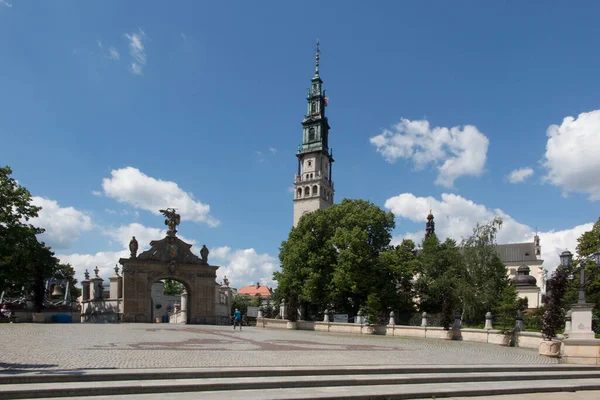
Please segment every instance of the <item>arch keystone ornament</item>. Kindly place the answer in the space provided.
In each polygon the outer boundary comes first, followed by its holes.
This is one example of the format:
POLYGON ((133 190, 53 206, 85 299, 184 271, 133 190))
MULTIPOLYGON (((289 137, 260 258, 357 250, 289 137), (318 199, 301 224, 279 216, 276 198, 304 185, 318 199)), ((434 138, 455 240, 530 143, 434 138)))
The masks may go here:
POLYGON ((192 252, 192 245, 183 241, 176 236, 176 228, 180 221, 180 216, 172 207, 161 211, 167 218, 164 223, 168 226, 167 236, 162 239, 150 242, 150 249, 136 256, 133 250, 130 258, 121 258, 118 262, 122 265, 123 291, 123 322, 131 322, 148 323, 152 322, 152 307, 151 290, 152 284, 159 280, 170 279, 181 282, 184 286, 188 295, 187 306, 187 313, 188 323, 197 324, 216 324, 215 295, 216 273, 219 266, 208 265, 208 250, 204 245, 201 252, 202 259, 192 252))

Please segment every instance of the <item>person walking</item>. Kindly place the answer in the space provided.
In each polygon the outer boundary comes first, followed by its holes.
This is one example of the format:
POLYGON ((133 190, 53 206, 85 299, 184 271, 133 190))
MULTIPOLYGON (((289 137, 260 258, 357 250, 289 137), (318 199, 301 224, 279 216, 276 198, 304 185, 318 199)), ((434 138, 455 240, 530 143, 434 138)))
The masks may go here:
POLYGON ((234 315, 233 329, 235 330, 237 324, 240 328, 240 332, 242 329, 242 316, 240 311, 236 307, 234 315))

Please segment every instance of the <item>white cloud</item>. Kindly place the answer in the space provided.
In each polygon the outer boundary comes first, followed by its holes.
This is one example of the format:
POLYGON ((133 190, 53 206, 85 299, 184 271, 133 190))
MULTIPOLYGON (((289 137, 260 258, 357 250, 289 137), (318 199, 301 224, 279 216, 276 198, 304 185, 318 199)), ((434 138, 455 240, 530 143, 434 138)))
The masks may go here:
POLYGON ((508 181, 513 184, 520 183, 524 182, 527 178, 531 177, 534 173, 533 169, 529 167, 525 167, 518 169, 514 170, 510 173, 508 177, 508 181))
POLYGON ((231 286, 239 289, 244 286, 256 284, 258 282, 269 287, 273 287, 276 283, 272 280, 273 276, 273 272, 277 270, 279 265, 277 258, 267 253, 258 254, 253 248, 233 250, 229 247, 225 246, 210 250, 209 261, 211 265, 220 265, 221 267, 217 272, 218 280, 222 280, 224 275, 228 277, 231 286))
POLYGON ((120 55, 116 48, 111 46, 108 51, 109 51, 109 55, 108 58, 116 61, 120 60, 120 55))
POLYGON ((11 8, 12 6, 13 5, 6 0, 0 0, 0 6, 5 6, 3 7, 11 8))
MULTIPOLYGON (((139 244, 138 254, 150 248, 150 242, 154 240, 159 240, 166 236, 166 229, 162 229, 147 227, 138 223, 132 223, 128 225, 123 225, 116 228, 103 228, 102 233, 111 238, 123 249, 119 251, 104 251, 93 254, 60 254, 56 256, 64 263, 70 263, 74 268, 76 272, 76 278, 80 281, 82 280, 86 269, 93 275, 92 271, 97 265, 100 271, 99 275, 105 279, 114 274, 114 267, 118 262, 119 258, 127 258, 130 256, 129 247, 129 242, 134 235, 139 244)), ((193 245, 192 250, 196 255, 200 254, 195 241, 178 235, 181 240, 193 245)))
POLYGON ((130 257, 128 249, 116 252, 100 252, 93 254, 57 254, 56 256, 60 261, 62 263, 68 263, 72 265, 75 271, 75 277, 81 282, 84 278, 84 272, 87 269, 91 276, 95 276, 93 270, 97 266, 100 271, 99 276, 106 280, 107 279, 114 274, 114 268, 120 258, 130 257))
MULTIPOLYGON (((132 237, 135 236, 139 246, 138 254, 150 248, 150 242, 154 240, 159 240, 165 237, 167 233, 166 229, 147 227, 138 223, 132 223, 128 225, 123 225, 117 228, 106 228, 102 230, 104 234, 114 239, 123 246, 124 249, 128 249, 129 243, 132 237)), ((196 246, 196 241, 192 239, 188 239, 178 234, 178 237, 185 242, 196 246)), ((194 249, 193 246, 192 251, 199 255, 199 249, 194 249)))
POLYGON ((273 147, 271 147, 270 146, 269 151, 273 154, 277 153, 277 149, 273 147))
POLYGON ((99 191, 94 190, 93 192, 92 190, 92 194, 95 196, 100 196, 103 194, 99 191))
POLYGON ((112 209, 105 209, 105 212, 109 214, 114 214, 112 215, 116 214, 116 211, 112 209))
POLYGON ((449 128, 443 127, 437 127, 431 128, 429 122, 425 120, 411 121, 407 119, 401 119, 401 122, 393 126, 392 130, 385 129, 382 134, 370 138, 370 142, 376 146, 377 150, 388 162, 393 163, 400 158, 411 160, 416 170, 420 170, 431 164, 436 165, 439 173, 435 183, 447 187, 452 187, 456 179, 462 176, 481 176, 485 166, 489 139, 474 126, 470 125, 449 128))
MULTIPOLYGON (((451 238, 460 242, 463 237, 468 237, 477 223, 485 223, 497 216, 503 217, 503 225, 498 234, 497 239, 498 243, 509 243, 532 242, 535 231, 530 227, 517 221, 500 209, 491 209, 454 194, 441 194, 441 200, 431 197, 417 197, 410 193, 404 193, 386 200, 385 207, 393 212, 396 217, 405 218, 415 222, 425 224, 427 215, 431 208, 435 219, 435 231, 440 240, 451 238)), ((577 239, 583 232, 591 230, 593 223, 588 223, 565 230, 557 231, 539 232, 542 250, 542 258, 546 269, 552 272, 559 262, 559 254, 567 248, 574 253, 577 243, 577 239)), ((419 245, 425 232, 409 232, 394 238, 392 243, 397 244, 405 237, 413 240, 419 245)))
POLYGON ((42 207, 37 217, 32 219, 31 223, 46 230, 39 238, 54 249, 61 249, 70 248, 73 243, 80 237, 81 232, 91 230, 93 226, 91 219, 87 214, 72 207, 60 207, 56 201, 41 197, 33 196, 31 201, 34 205, 42 207))
POLYGON ((182 190, 175 182, 160 180, 147 176, 134 167, 126 167, 121 169, 111 171, 112 177, 103 179, 102 187, 106 196, 139 209, 143 209, 151 212, 156 215, 160 215, 159 210, 171 207, 176 208, 182 219, 197 222, 202 222, 214 227, 219 225, 219 221, 210 215, 210 206, 194 199, 193 195, 182 190))
POLYGON ((547 128, 547 139, 545 158, 541 161, 548 171, 545 180, 562 189, 565 194, 572 192, 587 193, 591 201, 600 201, 600 180, 597 175, 600 170, 600 116, 600 110, 595 110, 590 112, 582 113, 576 118, 570 117, 565 117, 561 125, 552 125, 547 128))
POLYGON ((146 56, 145 47, 143 41, 145 34, 141 29, 138 33, 125 34, 125 36, 129 42, 129 51, 132 61, 130 66, 132 74, 138 75, 142 75, 143 71, 142 70, 146 63, 146 56))

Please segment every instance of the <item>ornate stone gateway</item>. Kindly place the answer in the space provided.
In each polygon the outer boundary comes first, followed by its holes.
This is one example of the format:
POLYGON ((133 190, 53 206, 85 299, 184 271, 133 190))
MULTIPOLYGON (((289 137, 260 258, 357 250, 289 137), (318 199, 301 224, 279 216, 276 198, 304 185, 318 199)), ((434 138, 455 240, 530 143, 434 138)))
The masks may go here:
POLYGON ((191 250, 192 245, 184 242, 176 236, 176 227, 179 223, 181 217, 172 208, 165 210, 160 210, 167 218, 165 222, 169 229, 165 238, 150 243, 151 248, 137 256, 138 243, 134 236, 130 244, 131 258, 121 258, 118 262, 122 265, 123 293, 123 322, 152 322, 152 309, 151 290, 152 284, 159 280, 170 279, 181 282, 185 287, 187 294, 187 304, 182 306, 187 308, 187 322, 194 324, 215 324, 217 320, 215 306, 215 286, 216 272, 219 267, 208 265, 208 249, 204 245, 200 251, 201 257, 196 256, 191 250))

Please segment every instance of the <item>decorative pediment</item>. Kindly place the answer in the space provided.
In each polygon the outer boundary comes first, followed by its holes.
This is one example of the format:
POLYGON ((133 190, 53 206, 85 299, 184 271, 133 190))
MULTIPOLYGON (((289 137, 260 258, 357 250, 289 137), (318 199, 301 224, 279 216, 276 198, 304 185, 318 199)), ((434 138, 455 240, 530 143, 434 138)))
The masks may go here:
POLYGON ((185 242, 174 236, 168 236, 163 239, 150 242, 150 249, 140 254, 137 258, 139 260, 155 261, 169 263, 173 262, 180 263, 207 265, 207 262, 192 253, 191 249, 192 245, 185 242))

